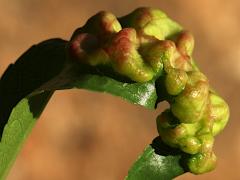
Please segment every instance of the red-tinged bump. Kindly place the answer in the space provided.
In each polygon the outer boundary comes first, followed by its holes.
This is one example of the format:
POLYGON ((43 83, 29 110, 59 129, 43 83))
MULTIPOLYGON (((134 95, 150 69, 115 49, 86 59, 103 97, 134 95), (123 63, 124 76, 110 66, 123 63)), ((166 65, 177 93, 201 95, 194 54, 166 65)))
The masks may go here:
POLYGON ((101 11, 89 19, 82 29, 83 29, 88 32, 92 33, 98 36, 100 39, 105 38, 110 35, 118 32, 122 29, 121 26, 121 25, 118 21, 118 20, 115 16, 115 15, 110 12, 105 11, 101 11))
POLYGON ((100 19, 101 17, 100 24, 100 28, 107 33, 116 33, 120 31, 121 30, 121 26, 114 14, 111 13, 106 11, 102 11, 101 13, 100 11, 100 19))
POLYGON ((166 14, 161 11, 158 9, 147 7, 142 7, 138 8, 129 14, 125 16, 120 18, 121 25, 122 23, 124 27, 133 27, 137 29, 141 29, 145 26, 150 22, 154 20, 166 17, 166 14))
POLYGON ((71 40, 69 44, 69 52, 70 54, 73 58, 77 58, 78 60, 82 60, 85 56, 87 52, 90 52, 94 50, 98 47, 98 41, 96 37, 90 34, 86 33, 81 33, 74 37, 75 38, 71 40))
POLYGON ((189 56, 188 55, 180 54, 178 53, 176 56, 175 60, 174 61, 174 68, 181 70, 183 70, 187 72, 192 71, 193 69, 191 62, 191 60, 189 56))
POLYGON ((137 39, 136 36, 136 31, 132 28, 125 28, 118 33, 116 35, 113 39, 109 47, 106 48, 107 53, 109 54, 116 63, 120 63, 123 61, 128 59, 128 58, 135 49, 135 44, 137 39))
POLYGON ((194 39, 193 34, 188 31, 184 31, 180 33, 177 38, 176 45, 180 53, 183 53, 181 54, 186 55, 191 56, 194 48, 194 39))
POLYGON ((149 8, 145 8, 145 7, 143 8, 139 8, 135 10, 137 11, 133 12, 136 14, 135 24, 136 28, 140 28, 144 27, 147 23, 151 21, 153 17, 152 16, 150 11, 152 10, 149 8))

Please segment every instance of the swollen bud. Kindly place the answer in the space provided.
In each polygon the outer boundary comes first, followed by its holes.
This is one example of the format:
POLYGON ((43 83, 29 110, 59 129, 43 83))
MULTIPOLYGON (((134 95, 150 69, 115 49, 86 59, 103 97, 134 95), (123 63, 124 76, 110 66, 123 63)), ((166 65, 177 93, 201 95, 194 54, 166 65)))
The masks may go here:
POLYGON ((218 133, 222 131, 222 130, 226 125, 228 121, 229 117, 229 108, 226 102, 220 97, 214 93, 210 93, 209 97, 210 99, 210 117, 213 118, 213 134, 214 136, 218 134, 218 133))
POLYGON ((174 117, 169 109, 163 112, 158 116, 156 121, 157 123, 157 127, 159 134, 164 142, 168 145, 172 147, 179 147, 178 143, 179 139, 180 139, 186 136, 187 132, 185 127, 180 125, 179 127, 179 123, 178 120, 174 117))
MULTIPOLYGON (((164 49, 164 46, 170 42, 160 41, 158 40, 164 40, 169 36, 175 34, 180 31, 181 27, 168 18, 164 13, 157 9, 149 8, 139 8, 130 14, 122 18, 116 18, 111 12, 102 11, 90 18, 83 27, 77 29, 74 33, 68 46, 71 57, 79 62, 95 66, 103 65, 111 68, 116 72, 136 82, 146 82, 158 77, 163 73, 163 62, 167 58, 169 59, 172 53, 172 49, 164 49), (149 47, 148 51, 145 47, 149 47), (159 49, 163 48, 162 50, 158 51, 159 49)), ((175 49, 176 49, 175 45, 172 41, 175 49)))
POLYGON ((175 69, 171 69, 166 76, 165 83, 166 88, 168 93, 171 95, 176 95, 180 93, 180 92, 184 90, 186 84, 188 79, 187 73, 184 71, 175 69))
POLYGON ((111 44, 106 49, 112 61, 113 67, 116 71, 120 73, 125 75, 131 79, 138 82, 145 82, 150 80, 153 78, 154 74, 153 70, 146 64, 144 62, 141 56, 137 50, 138 45, 138 41, 135 29, 131 28, 126 28, 117 33, 116 35, 112 40, 111 44))
POLYGON ((103 40, 103 39, 107 38, 111 35, 118 32, 122 29, 121 25, 117 19, 112 13, 106 11, 102 11, 98 13, 90 18, 83 27, 77 29, 73 34, 72 39, 76 36, 81 33, 90 33, 96 35, 98 38, 103 40))
POLYGON ((191 33, 187 31, 183 31, 179 25, 167 17, 162 11, 152 8, 139 8, 129 14, 120 18, 116 18, 112 13, 104 11, 98 13, 89 19, 84 26, 76 30, 67 46, 69 53, 69 58, 76 62, 95 67, 100 66, 101 71, 113 72, 120 76, 124 76, 130 80, 143 83, 149 81, 154 80, 156 84, 156 88, 159 100, 165 99, 170 103, 170 108, 158 116, 157 121, 157 129, 164 143, 172 147, 181 149, 185 153, 189 154, 187 164, 191 173, 200 174, 212 170, 216 164, 216 157, 213 152, 214 136, 220 132, 225 126, 229 117, 229 108, 225 101, 217 95, 210 89, 208 80, 205 75, 200 72, 193 60, 192 56, 194 45, 194 39, 191 33), (162 98, 165 94, 167 96, 162 98))
POLYGON ((182 32, 178 35, 176 45, 179 51, 184 55, 191 56, 193 52, 194 46, 194 39, 193 35, 189 32, 188 31, 184 31, 182 32))
POLYGON ((203 81, 202 79, 196 77, 202 77, 195 74, 198 73, 198 72, 195 73, 191 73, 187 75, 189 79, 186 85, 184 90, 176 97, 174 102, 171 105, 171 109, 173 113, 181 122, 186 123, 195 123, 201 120, 204 111, 207 104, 208 93, 209 91, 209 86, 207 81, 203 81))
POLYGON ((191 172, 195 174, 200 174, 208 172, 212 170, 216 167, 216 161, 217 159, 214 153, 212 152, 208 153, 200 153, 193 155, 189 159, 187 164, 190 171, 191 172))
POLYGON ((189 154, 194 154, 198 153, 200 148, 201 148, 201 143, 198 138, 197 138, 193 136, 188 136, 188 137, 181 139, 179 145, 180 143, 180 146, 181 150, 189 154))

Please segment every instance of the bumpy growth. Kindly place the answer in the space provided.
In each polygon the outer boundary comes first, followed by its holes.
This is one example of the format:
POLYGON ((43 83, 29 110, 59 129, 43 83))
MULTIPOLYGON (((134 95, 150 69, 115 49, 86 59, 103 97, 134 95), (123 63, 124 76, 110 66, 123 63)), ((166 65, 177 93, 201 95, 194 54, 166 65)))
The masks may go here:
POLYGON ((139 8, 128 15, 117 19, 112 13, 106 12, 100 12, 89 19, 85 25, 74 32, 68 47, 72 58, 80 62, 93 66, 105 66, 111 68, 120 75, 127 77, 136 82, 145 82, 153 79, 156 80, 156 86, 160 87, 161 93, 165 92, 164 100, 168 101, 171 108, 166 110, 157 117, 157 126, 159 134, 164 142, 171 147, 178 148, 189 154, 187 161, 188 168, 193 173, 198 174, 206 172, 214 169, 216 162, 216 157, 213 151, 214 136, 218 134, 225 126, 228 120, 229 114, 228 106, 224 100, 216 94, 216 92, 210 88, 208 80, 204 74, 199 71, 192 58, 192 54, 194 46, 194 39, 191 33, 185 31, 176 23, 167 17, 164 13, 157 9, 149 8, 139 8))

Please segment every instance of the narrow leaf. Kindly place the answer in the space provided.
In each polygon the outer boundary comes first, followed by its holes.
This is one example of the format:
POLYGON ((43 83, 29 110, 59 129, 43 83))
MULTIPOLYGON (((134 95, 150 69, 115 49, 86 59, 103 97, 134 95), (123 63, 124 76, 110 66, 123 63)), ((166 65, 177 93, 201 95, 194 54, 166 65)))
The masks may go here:
POLYGON ((159 137, 155 139, 154 139, 152 144, 146 147, 146 148, 142 154, 140 155, 138 159, 134 164, 129 171, 128 176, 124 179, 127 180, 170 180, 184 173, 185 172, 181 164, 183 153, 178 150, 169 147, 163 144, 163 143, 159 137))
POLYGON ((67 57, 66 50, 66 41, 59 39, 50 39, 32 47, 27 51, 17 60, 15 64, 10 65, 0 80, 0 132, 1 137, 0 148, 0 179, 3 179, 6 175, 11 165, 14 161, 24 141, 34 125, 37 119, 45 107, 54 90, 77 88, 85 89, 109 93, 118 96, 135 104, 141 105, 147 108, 154 108, 157 98, 155 86, 155 82, 153 80, 146 83, 135 83, 128 80, 123 81, 115 75, 98 68, 93 69, 90 67, 81 66, 67 57))

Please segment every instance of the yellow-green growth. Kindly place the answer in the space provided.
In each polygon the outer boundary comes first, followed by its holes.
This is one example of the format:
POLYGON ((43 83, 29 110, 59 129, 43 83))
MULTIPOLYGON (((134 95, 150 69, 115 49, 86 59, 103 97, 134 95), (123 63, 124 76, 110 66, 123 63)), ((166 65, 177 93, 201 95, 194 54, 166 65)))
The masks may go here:
POLYGON ((160 87, 165 88, 167 95, 166 100, 170 103, 170 108, 159 115, 157 119, 157 125, 158 131, 164 143, 172 147, 181 149, 185 153, 189 154, 187 161, 188 169, 193 173, 198 174, 210 171, 216 166, 216 157, 213 151, 214 137, 217 134, 225 127, 229 117, 229 110, 228 106, 224 100, 211 90, 208 80, 204 74, 200 72, 192 57, 194 46, 194 39, 191 33, 182 29, 177 23, 168 18, 166 14, 157 9, 151 8, 139 8, 129 14, 120 18, 115 17, 112 13, 103 11, 90 18, 84 26, 75 31, 68 46, 69 53, 72 59, 91 66, 105 66, 112 69, 118 74, 127 78, 135 82, 145 82, 159 78, 160 87))

